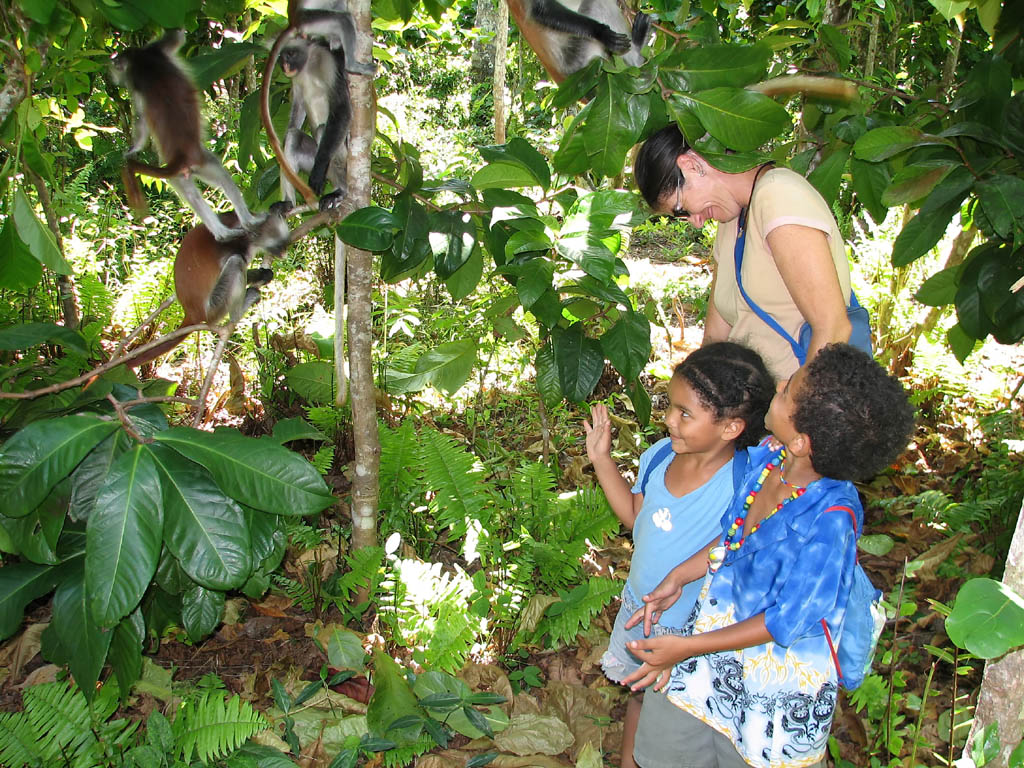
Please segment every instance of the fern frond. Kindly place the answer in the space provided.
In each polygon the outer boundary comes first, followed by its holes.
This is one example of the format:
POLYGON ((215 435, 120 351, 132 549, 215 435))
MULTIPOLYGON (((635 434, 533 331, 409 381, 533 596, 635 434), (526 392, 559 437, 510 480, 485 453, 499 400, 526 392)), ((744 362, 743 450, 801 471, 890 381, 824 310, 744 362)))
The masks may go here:
POLYGON ((454 673, 463 667, 469 654, 481 631, 481 620, 470 613, 460 594, 456 593, 451 595, 437 607, 437 622, 424 655, 427 669, 439 669, 445 672, 454 673))
POLYGON ((206 763, 225 756, 240 746, 255 734, 270 727, 265 717, 236 695, 226 699, 223 693, 218 691, 208 691, 193 699, 186 700, 178 712, 172 727, 178 747, 185 761, 189 763, 194 755, 206 763))
POLYGON ((556 481, 549 468, 541 462, 523 462, 514 470, 508 492, 512 507, 522 512, 527 520, 548 520, 551 506, 556 502, 555 492, 556 481))
POLYGON ((553 647, 558 643, 569 645, 573 644, 578 633, 589 626, 591 619, 622 591, 622 581, 598 577, 591 577, 588 582, 571 591, 566 598, 548 608, 549 613, 554 606, 563 606, 561 612, 553 616, 546 615, 538 625, 535 637, 539 638, 546 632, 549 636, 549 647, 553 647))
POLYGON ((392 431, 383 425, 380 430, 380 440, 381 448, 379 478, 379 507, 382 511, 395 510, 407 503, 417 484, 416 470, 419 442, 411 420, 406 419, 398 429, 392 431))
POLYGON ((0 713, 0 764, 9 768, 23 768, 23 766, 33 766, 41 764, 42 758, 41 743, 38 733, 22 711, 13 713, 0 713))
POLYGON ((330 469, 334 461, 335 449, 334 445, 324 445, 318 450, 310 460, 311 463, 321 475, 326 475, 330 469))
POLYGON ((449 436, 432 430, 425 430, 421 436, 419 465, 423 467, 423 479, 435 495, 430 502, 430 507, 436 521, 440 524, 451 528, 456 538, 465 535, 468 520, 477 520, 486 531, 490 529, 490 513, 492 506, 492 496, 489 485, 483 482, 483 473, 476 458, 449 436))
POLYGON ((312 611, 315 603, 315 597, 309 587, 297 581, 285 576, 277 574, 272 574, 271 579, 274 583, 288 598, 294 604, 300 607, 307 612, 312 611))
POLYGON ((354 592, 362 588, 367 588, 372 601, 383 577, 382 565, 384 557, 384 549, 380 547, 365 547, 354 551, 345 557, 350 570, 338 579, 335 586, 340 595, 346 602, 350 602, 354 592))
POLYGON ((379 754, 385 768, 400 768, 410 763, 415 758, 436 746, 436 742, 429 735, 425 734, 420 737, 418 741, 410 745, 402 746, 387 750, 379 754))
POLYGON ((559 501, 567 508, 566 521, 568 525, 567 536, 574 540, 588 541, 595 546, 601 546, 613 532, 618 530, 619 524, 603 492, 596 488, 586 487, 579 490, 570 497, 559 501))

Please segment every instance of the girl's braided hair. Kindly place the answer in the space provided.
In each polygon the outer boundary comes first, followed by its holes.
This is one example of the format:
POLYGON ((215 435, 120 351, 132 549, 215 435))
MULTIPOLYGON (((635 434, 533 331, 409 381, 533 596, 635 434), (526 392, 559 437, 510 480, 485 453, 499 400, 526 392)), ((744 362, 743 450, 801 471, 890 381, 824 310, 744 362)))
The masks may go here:
POLYGON ((673 376, 683 378, 691 385, 701 402, 714 413, 716 420, 724 418, 739 418, 745 422, 744 430, 736 440, 737 450, 757 444, 765 432, 764 420, 775 391, 775 382, 759 355, 751 349, 733 342, 716 342, 700 348, 692 353, 674 369, 673 376))

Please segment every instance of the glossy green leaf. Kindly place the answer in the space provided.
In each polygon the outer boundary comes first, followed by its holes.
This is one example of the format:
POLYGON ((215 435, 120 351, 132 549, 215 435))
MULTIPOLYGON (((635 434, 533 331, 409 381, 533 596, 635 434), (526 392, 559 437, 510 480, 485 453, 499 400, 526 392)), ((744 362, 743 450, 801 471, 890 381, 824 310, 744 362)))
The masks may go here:
POLYGON ((766 44, 751 45, 702 45, 686 49, 680 54, 681 66, 677 71, 663 70, 661 76, 667 86, 676 91, 701 91, 725 86, 740 87, 756 82, 764 78, 771 55, 771 50, 766 44))
POLYGON ((394 282, 420 265, 432 254, 428 240, 430 224, 425 207, 410 195, 401 195, 396 201, 392 212, 397 230, 391 247, 383 253, 381 261, 381 278, 387 282, 394 282))
POLYGON ((434 214, 430 218, 430 230, 429 239, 434 257, 435 272, 443 279, 449 278, 467 262, 477 246, 476 235, 476 225, 472 217, 459 211, 448 211, 434 214))
POLYGON ((39 506, 26 516, 19 518, 8 518, 0 515, 0 525, 9 536, 15 551, 24 559, 40 565, 55 565, 62 559, 57 556, 58 542, 64 527, 70 489, 70 481, 66 479, 55 487, 39 506))
POLYGON ((926 306, 939 307, 954 303, 958 284, 958 278, 961 266, 957 265, 937 272, 925 280, 913 297, 926 306))
POLYGON ((34 322, 9 326, 0 330, 0 350, 25 350, 40 344, 49 343, 60 345, 83 356, 88 355, 89 350, 86 342, 82 335, 65 327, 43 322, 34 322))
POLYGON ((576 103, 587 96, 597 85, 602 62, 599 58, 595 57, 581 69, 571 74, 560 83, 558 89, 550 99, 550 106, 557 109, 563 109, 576 103))
POLYGON ((92 700, 97 682, 106 659, 113 632, 100 628, 89 610, 89 601, 83 578, 71 576, 58 587, 53 600, 53 610, 51 624, 62 646, 68 653, 68 665, 77 683, 88 701, 92 700))
POLYGON ((540 396, 547 407, 551 408, 561 401, 563 396, 553 349, 551 342, 547 341, 538 349, 535 360, 536 378, 536 385, 540 396))
POLYGON ((331 630, 327 644, 327 651, 328 661, 331 667, 338 670, 354 670, 362 673, 366 666, 366 653, 363 648, 360 636, 342 626, 334 626, 331 630))
POLYGON ((572 176, 584 173, 589 169, 590 161, 587 152, 584 134, 584 128, 591 109, 592 102, 583 107, 568 128, 562 135, 558 149, 552 157, 552 166, 558 172, 564 175, 572 176))
POLYGON ((850 160, 852 184, 858 200, 866 209, 876 223, 881 223, 885 218, 888 212, 887 208, 882 202, 881 196, 883 191, 888 185, 890 176, 887 165, 881 162, 875 163, 860 160, 855 157, 850 160))
POLYGON ((985 659, 997 657, 1018 646, 1024 645, 1024 597, 1016 593, 1007 585, 988 578, 975 578, 964 583, 957 595, 952 612, 946 620, 946 630, 950 638, 957 646, 985 659))
POLYGON ((25 607, 32 601, 48 593, 54 589, 62 576, 62 571, 60 567, 33 564, 22 562, 7 563, 0 570, 0 641, 14 634, 20 628, 25 607))
POLYGON ((967 334, 959 324, 954 324, 947 332, 947 341, 957 360, 963 364, 967 357, 973 352, 977 345, 977 340, 973 337, 967 334))
POLYGON ((837 199, 842 178, 852 149, 846 145, 841 145, 840 147, 828 154, 808 176, 808 180, 820 193, 827 203, 832 204, 837 199))
POLYGON ((314 360, 290 367, 285 374, 285 379, 292 390, 297 394, 313 405, 328 405, 334 402, 336 389, 335 367, 333 362, 314 360))
MULTIPOLYGON (((251 546, 243 511, 235 502, 224 494, 204 468, 184 458, 164 445, 157 444, 151 447, 163 490, 164 536, 166 545, 183 569, 193 581, 210 589, 226 590, 242 586, 252 570, 251 546)), ((280 511, 284 514, 288 511, 282 503, 280 511)))
POLYGON ((391 212, 376 206, 369 206, 355 210, 345 218, 336 228, 336 234, 347 244, 360 249, 375 252, 383 251, 389 247, 393 241, 396 222, 391 212))
POLYGON ((606 282, 612 277, 615 267, 614 255, 602 238, 598 234, 591 232, 560 237, 556 244, 556 250, 563 257, 568 259, 579 266, 584 272, 602 282, 606 282))
POLYGON ((34 422, 18 432, 4 444, 3 453, 0 457, 0 498, 4 499, 3 514, 12 517, 24 516, 37 507, 59 481, 66 477, 99 442, 120 428, 117 423, 85 415, 75 415, 57 419, 34 422))
POLYGON ((56 0, 19 0, 18 6, 31 20, 43 25, 48 24, 56 5, 56 0))
POLYGON ((371 735, 381 737, 385 734, 400 746, 413 743, 422 729, 418 726, 408 729, 388 732, 388 726, 399 718, 414 714, 424 719, 428 715, 418 704, 417 699, 398 664, 381 649, 375 648, 373 654, 374 681, 375 685, 374 693, 367 707, 366 721, 371 735))
POLYGON ((694 111, 680 100, 671 98, 665 102, 669 115, 676 124, 688 142, 692 145, 706 134, 706 130, 694 111))
POLYGON ((1012 235, 1015 225, 1018 230, 1024 230, 1024 178, 1001 174, 979 182, 975 186, 981 205, 993 229, 999 237, 1007 239, 1012 235))
POLYGON ((618 321, 601 337, 600 344, 604 354, 624 379, 629 380, 638 378, 649 359, 651 352, 650 325, 646 317, 638 312, 628 311, 622 313, 618 321))
POLYGON ((64 258, 59 249, 53 234, 37 217, 33 208, 22 188, 17 187, 14 194, 12 215, 19 238, 26 245, 32 256, 44 266, 57 274, 68 275, 73 272, 72 268, 64 258))
POLYGON ((517 267, 514 272, 520 277, 516 284, 516 289, 523 308, 528 309, 546 292, 552 288, 552 279, 556 266, 546 258, 534 258, 517 267))
POLYGON ((234 499, 253 508, 276 514, 300 516, 318 513, 335 502, 323 479, 313 466, 301 456, 271 442, 246 437, 233 430, 218 430, 213 434, 179 426, 158 434, 155 440, 173 448, 187 458, 203 466, 213 477, 220 488, 234 499))
POLYGON ((140 610, 136 610, 120 622, 114 630, 108 653, 108 658, 118 683, 118 688, 122 701, 126 700, 133 685, 141 676, 142 664, 142 648, 145 637, 145 624, 140 610))
POLYGON ((599 343, 595 340, 585 336, 581 325, 577 323, 566 329, 555 329, 552 336, 554 352, 559 377, 560 387, 566 398, 573 402, 582 402, 590 395, 604 370, 604 356, 599 343))
POLYGON ((33 257, 31 252, 18 236, 13 219, 8 217, 0 230, 0 288, 22 291, 27 291, 39 283, 42 276, 42 264, 33 257))
POLYGON ((791 123, 790 115, 785 108, 767 96, 739 88, 721 87, 689 94, 676 94, 673 98, 680 100, 693 111, 710 134, 729 148, 741 151, 748 151, 756 149, 788 128, 791 123))
POLYGON ((84 458, 71 475, 72 490, 68 511, 70 518, 75 521, 86 521, 96 504, 96 498, 102 489, 113 463, 128 447, 131 440, 124 431, 118 431, 103 440, 84 458))
MULTIPOLYGON (((192 58, 188 62, 195 82, 200 90, 206 90, 216 81, 229 77, 239 71, 256 54, 264 54, 263 47, 251 42, 222 41, 217 48, 212 48, 192 58)), ((170 26, 182 26, 180 24, 170 26)))
POLYGON ((906 166, 894 175, 891 181, 882 194, 880 202, 889 207, 918 202, 930 194, 935 187, 946 177, 955 166, 949 163, 927 164, 906 166))
POLYGON ((854 145, 854 155, 857 159, 875 162, 887 159, 911 148, 933 144, 953 146, 953 142, 945 138, 925 133, 915 128, 904 126, 887 126, 870 130, 858 139, 854 145))
POLYGON ((535 180, 535 185, 547 189, 551 184, 550 171, 547 161, 539 151, 522 138, 514 137, 504 145, 490 146, 481 146, 479 149, 483 158, 489 163, 502 162, 509 162, 520 165, 528 170, 535 180))
POLYGON ((584 276, 575 283, 563 286, 562 290, 568 292, 578 292, 627 309, 630 307, 630 300, 623 290, 614 282, 602 282, 590 276, 584 276))
POLYGON ((155 575, 155 582, 169 595, 179 595, 191 587, 193 583, 170 550, 164 547, 161 553, 155 575))
POLYGON ((509 189, 518 188, 540 186, 540 182, 531 170, 518 163, 507 162, 489 163, 475 173, 471 179, 472 186, 479 190, 495 188, 509 189))
POLYGON ((478 345, 476 341, 469 339, 444 343, 422 355, 417 361, 415 373, 426 377, 427 381, 436 388, 453 395, 468 379, 476 362, 478 345))
POLYGON ((212 633, 220 623, 224 612, 225 600, 225 595, 223 591, 206 589, 201 586, 197 585, 184 593, 182 600, 182 617, 184 628, 193 642, 197 642, 212 633))
POLYGON ((928 206, 922 207, 918 213, 904 225, 893 245, 892 264, 898 267, 906 266, 927 253, 941 240, 951 220, 960 210, 961 200, 955 200, 935 209, 928 206))
POLYGON ((100 627, 113 627, 137 606, 155 573, 162 544, 163 530, 163 510, 161 484, 150 451, 140 445, 115 460, 87 524, 87 546, 85 563, 86 587, 91 600, 90 611, 100 627))
POLYGON ((636 114, 622 108, 626 95, 618 90, 611 78, 606 77, 600 81, 583 127, 584 145, 592 170, 599 175, 613 177, 622 172, 627 151, 635 143, 643 124, 636 114))
POLYGON ((627 382, 626 388, 639 424, 643 426, 648 424, 651 417, 652 405, 649 393, 644 385, 638 379, 627 382))
POLYGON ((299 417, 293 417, 276 421, 273 428, 272 436, 275 441, 282 444, 297 440, 327 441, 326 435, 303 418, 299 417))

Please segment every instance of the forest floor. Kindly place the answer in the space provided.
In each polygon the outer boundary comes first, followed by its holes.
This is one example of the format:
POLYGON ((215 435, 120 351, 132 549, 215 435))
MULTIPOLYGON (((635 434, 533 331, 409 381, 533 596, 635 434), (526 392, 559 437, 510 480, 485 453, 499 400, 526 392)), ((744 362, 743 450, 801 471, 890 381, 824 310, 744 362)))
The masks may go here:
MULTIPOLYGON (((980 663, 954 687, 950 664, 936 664, 924 645, 952 650, 939 614, 929 608, 929 600, 950 604, 963 578, 1002 572, 994 542, 967 529, 954 532, 915 512, 915 505, 891 501, 933 490, 958 500, 965 485, 977 482, 996 446, 987 443, 974 418, 950 419, 948 409, 932 408, 927 394, 918 403, 922 413, 917 439, 894 468, 861 489, 869 505, 865 534, 889 536, 893 547, 882 556, 863 552, 860 559, 874 583, 904 602, 898 622, 891 621, 885 642, 888 652, 874 668, 890 682, 892 696, 875 692, 858 713, 844 691, 833 730, 842 757, 856 765, 868 765, 868 752, 877 751, 882 708, 904 716, 890 719, 894 736, 909 736, 910 724, 921 719, 919 763, 937 764, 930 750, 945 754, 948 740, 948 711, 956 691, 975 691, 980 682, 980 663), (926 680, 934 669, 929 695, 922 705, 926 680), (904 579, 907 562, 916 564, 911 578, 904 579)), ((293 696, 308 682, 317 679, 327 658, 314 638, 325 624, 341 621, 334 608, 319 616, 304 612, 283 595, 271 593, 261 601, 230 599, 223 626, 200 644, 189 643, 183 632, 173 631, 150 650, 142 683, 129 699, 126 713, 142 717, 157 708, 170 713, 184 687, 210 673, 262 710, 272 706, 271 680, 282 681, 293 696)), ((510 669, 490 664, 468 664, 461 674, 481 686, 508 695, 507 714, 538 713, 561 718, 575 737, 574 745, 555 755, 543 747, 545 733, 524 734, 513 756, 506 752, 491 764, 507 768, 528 765, 552 766, 598 765, 582 747, 589 741, 604 752, 605 762, 617 766, 625 693, 602 677, 599 661, 619 603, 614 600, 579 639, 578 646, 554 651, 536 649, 517 661, 519 667, 537 666, 544 685, 516 693, 507 676, 510 669), (530 744, 549 754, 529 754, 530 744)), ((60 671, 38 656, 40 634, 49 618, 48 607, 39 605, 28 614, 25 631, 0 646, 0 712, 18 709, 24 686, 53 679, 60 671)), ((687 256, 673 263, 659 262, 656 248, 629 262, 634 277, 654 283, 708 278, 706 262, 687 256)), ((682 307, 655 351, 655 358, 677 360, 700 343, 700 330, 682 307)), ((962 371, 967 378, 988 376, 999 370, 1024 370, 1021 348, 987 350, 962 371)), ((622 535, 594 552, 590 563, 595 572, 622 577, 629 569, 631 541, 622 535)), ((445 750, 419 760, 417 765, 440 768, 464 765, 466 756, 485 747, 458 739, 445 750)), ((568 488, 581 471, 589 475, 581 439, 567 445, 559 458, 568 488)), ((303 765, 327 765, 332 749, 323 732, 305 744, 303 765)), ((344 687, 354 713, 368 697, 367 685, 357 681, 344 687)), ((371 613, 362 627, 349 627, 366 635, 368 644, 383 642, 371 613)), ((967 394, 956 405, 967 413, 979 407, 967 394)), ((665 400, 655 396, 653 421, 659 419, 665 400)), ((1008 457, 1019 464, 1021 445, 1008 457)), ((1020 405, 1014 413, 1019 436, 1020 405)), ((525 450, 531 437, 523 434, 525 450)))

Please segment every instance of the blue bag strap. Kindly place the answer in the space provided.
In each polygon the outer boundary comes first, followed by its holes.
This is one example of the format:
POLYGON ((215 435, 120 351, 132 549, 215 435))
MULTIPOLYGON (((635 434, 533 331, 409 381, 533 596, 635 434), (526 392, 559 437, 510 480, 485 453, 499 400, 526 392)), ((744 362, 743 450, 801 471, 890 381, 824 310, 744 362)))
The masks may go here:
POLYGON ((654 469, 658 466, 663 463, 666 457, 673 453, 671 440, 664 445, 655 453, 647 467, 640 483, 640 490, 642 494, 646 494, 646 488, 651 475, 654 469))
POLYGON ((741 275, 742 261, 745 242, 747 208, 742 208, 740 214, 734 251, 735 273, 738 288, 743 299, 759 318, 790 344, 796 358, 802 366, 806 361, 806 353, 795 339, 773 318, 756 304, 746 292, 743 286, 741 275))
MULTIPOLYGON (((845 685, 844 678, 836 649, 830 631, 824 618, 821 618, 820 622, 829 647, 830 653, 837 672, 837 676, 840 683, 845 685)), ((847 512, 851 519, 855 536, 857 536, 857 522, 855 514, 851 508, 843 505, 836 505, 825 510, 824 514, 829 512, 841 510, 847 512)), ((855 296, 853 301, 856 301, 855 296)))
POLYGON ((733 458, 733 469, 732 467, 734 493, 739 490, 741 486, 749 466, 749 456, 746 450, 737 450, 733 458))

